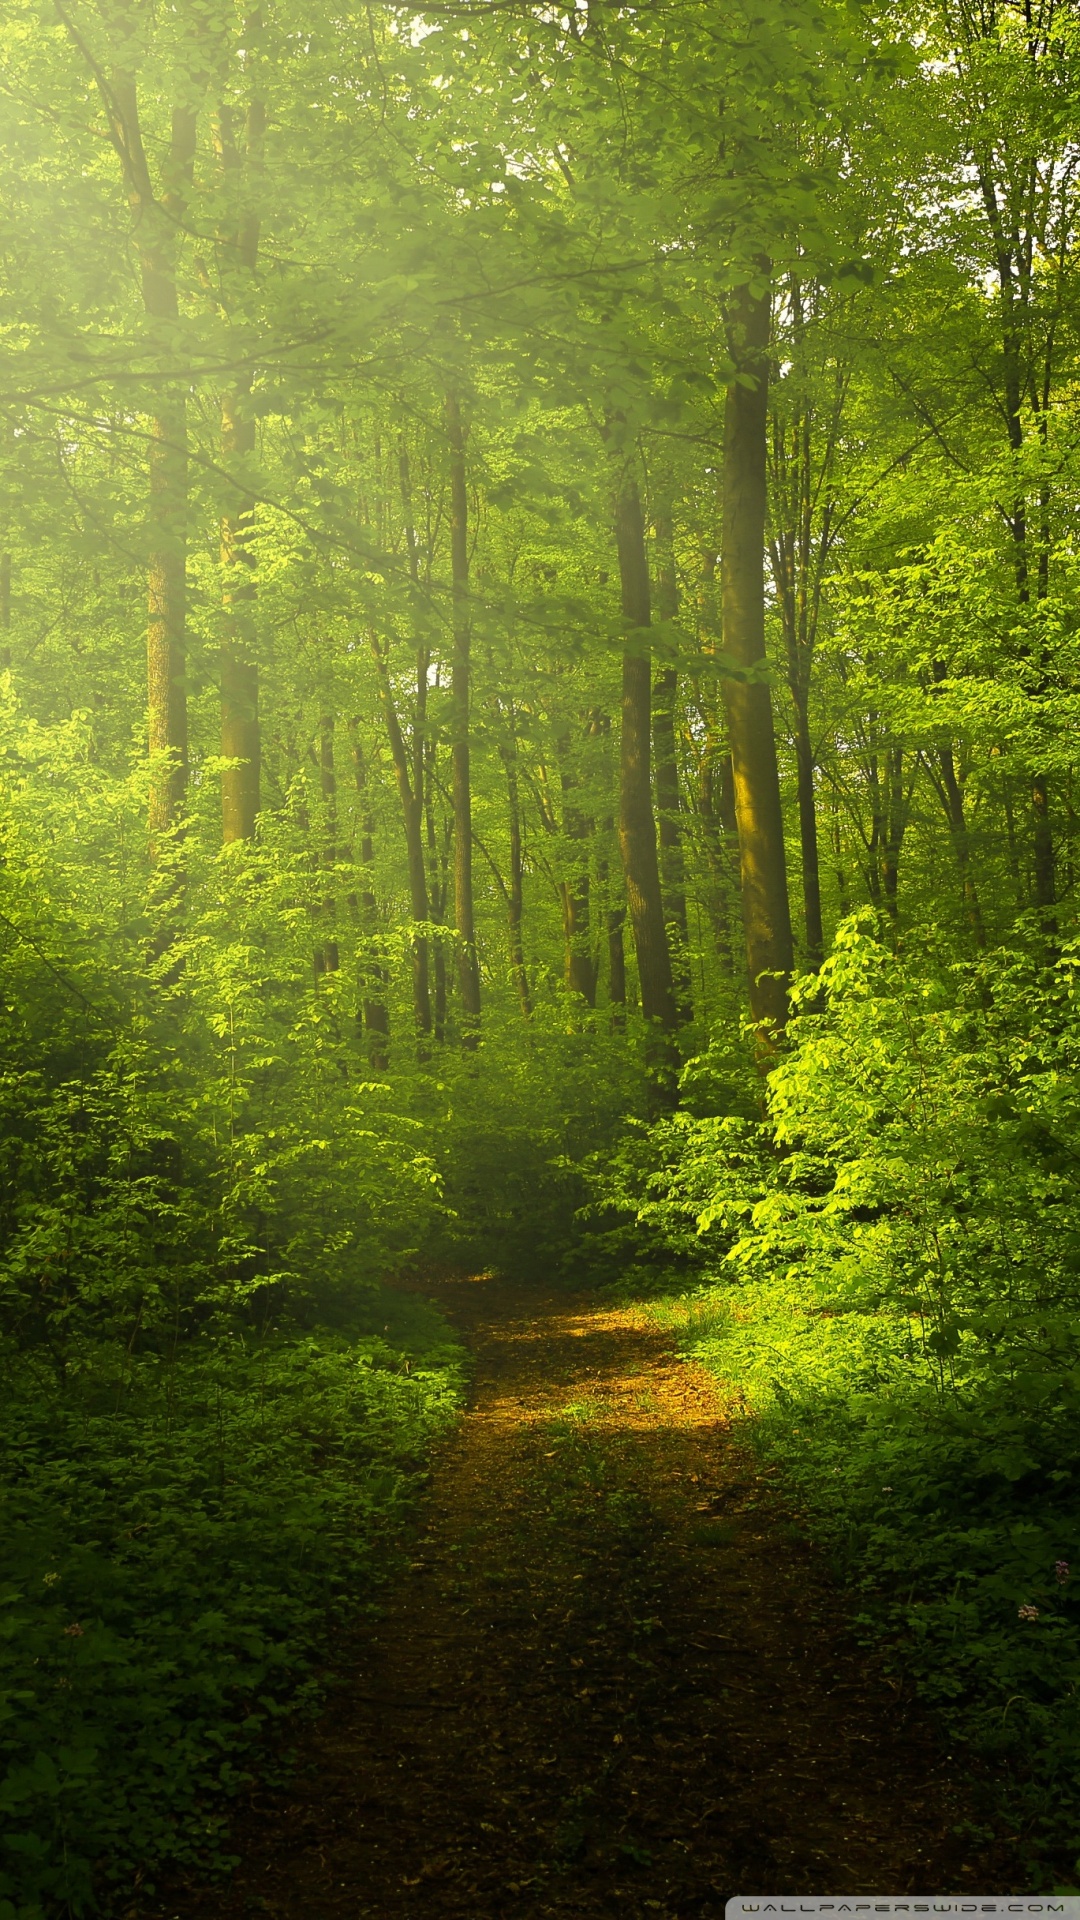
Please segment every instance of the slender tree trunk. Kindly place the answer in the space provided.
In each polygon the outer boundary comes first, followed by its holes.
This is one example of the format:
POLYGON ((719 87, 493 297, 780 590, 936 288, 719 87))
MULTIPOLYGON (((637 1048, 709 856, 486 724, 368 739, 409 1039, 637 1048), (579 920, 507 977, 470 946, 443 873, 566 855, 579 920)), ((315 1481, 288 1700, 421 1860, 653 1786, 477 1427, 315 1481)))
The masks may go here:
POLYGON ((374 834, 367 763, 358 721, 350 719, 349 727, 355 784, 360 810, 360 866, 364 877, 360 897, 361 919, 361 950, 358 969, 361 1008, 358 1022, 365 1036, 369 1060, 375 1070, 384 1072, 389 1062, 389 1017, 385 999, 386 972, 373 954, 378 924, 377 901, 374 886, 374 834))
POLYGON ((579 852, 574 873, 560 883, 564 930, 565 980, 568 989, 581 995, 590 1007, 595 1006, 597 976, 591 941, 590 875, 588 865, 589 849, 593 834, 593 822, 574 802, 572 797, 579 783, 570 761, 571 742, 568 734, 561 734, 555 742, 560 762, 560 780, 563 796, 563 832, 579 852))
MULTIPOLYGON (((150 751, 167 757, 150 793, 149 825, 152 850, 155 836, 173 825, 183 808, 187 767, 187 731, 185 669, 186 605, 187 438, 184 392, 166 385, 150 436, 148 596, 148 730, 150 751)), ((126 68, 104 73, 76 24, 63 15, 65 30, 82 59, 101 98, 109 139, 118 158, 131 213, 145 315, 167 335, 175 332, 180 316, 176 273, 177 247, 192 182, 199 110, 189 102, 173 108, 161 172, 161 191, 155 192, 144 144, 136 79, 126 68)))
MULTIPOLYGON (((410 755, 400 726, 387 664, 377 635, 372 631, 368 638, 378 674, 380 697, 404 824, 411 912, 414 923, 422 927, 430 921, 424 845, 423 792, 423 764, 421 759, 419 788, 413 784, 416 776, 415 758, 410 765, 410 755)), ((429 957, 427 936, 417 934, 412 941, 412 973, 414 1010, 420 1034, 430 1034, 432 1027, 429 980, 429 957)))
MULTIPOLYGON (((221 520, 221 553, 224 630, 220 661, 221 755, 229 763, 221 774, 222 834, 225 844, 254 837, 260 798, 261 751, 258 666, 255 651, 254 619, 256 592, 253 576, 254 558, 250 544, 254 518, 254 501, 243 497, 239 505, 221 520)), ((241 384, 222 404, 222 445, 225 461, 249 457, 255 449, 255 422, 250 412, 250 395, 241 384)))
MULTIPOLYGON (((608 894, 606 918, 609 1002, 612 1010, 612 1024, 616 1032, 625 1029, 626 1020, 627 988, 624 937, 626 911, 625 898, 613 898, 609 864, 606 859, 601 862, 599 874, 601 885, 608 894)), ((605 831, 610 838, 614 833, 614 820, 610 819, 605 822, 605 831)))
POLYGON ((867 755, 866 768, 871 810, 871 830, 867 846, 866 880, 872 902, 877 908, 883 904, 894 920, 897 912, 897 864, 892 862, 891 884, 887 873, 888 861, 886 853, 887 831, 887 795, 883 789, 878 752, 872 750, 867 755))
POLYGON ((723 457, 722 616, 724 650, 748 677, 724 682, 739 834, 743 909, 752 1017, 766 1029, 782 1030, 787 1018, 787 983, 794 963, 778 770, 770 690, 762 675, 765 661, 764 579, 768 405, 767 392, 770 292, 754 295, 747 286, 732 297, 727 316, 728 339, 737 372, 753 384, 732 383, 727 392, 723 457))
POLYGON ((661 890, 650 776, 651 718, 651 670, 646 631, 651 623, 650 591, 642 512, 636 481, 628 474, 622 480, 616 501, 616 531, 623 619, 636 631, 632 645, 623 655, 622 673, 619 838, 638 968, 643 1016, 664 1034, 674 1033, 678 1020, 661 890))
MULTIPOLYGON (((662 895, 667 923, 675 929, 673 964, 680 1022, 691 1018, 688 924, 681 822, 681 805, 675 721, 678 695, 678 670, 672 665, 658 671, 652 688, 652 739, 662 895)), ((671 512, 666 506, 654 522, 658 555, 656 587, 657 611, 663 623, 675 623, 679 610, 671 512)))
MULTIPOLYGON (((738 839, 731 758, 712 691, 698 686, 697 702, 704 732, 698 764, 696 806, 711 883, 707 893, 706 904, 722 971, 729 976, 735 972, 734 918, 741 909, 738 839)), ((718 552, 710 545, 703 550, 698 600, 698 631, 702 653, 715 654, 719 633, 716 598, 718 552)))
POLYGON ((652 691, 652 727, 662 889, 668 922, 674 925, 679 940, 685 950, 688 940, 686 897, 681 825, 681 800, 676 747, 675 714, 677 704, 678 674, 676 667, 667 667, 657 674, 652 691))
MULTIPOLYGON (((152 850, 156 837, 171 828, 183 812, 188 772, 188 736, 186 690, 186 562, 188 499, 188 449, 186 399, 180 387, 165 388, 150 430, 148 488, 149 525, 147 654, 148 742, 150 753, 161 757, 161 769, 151 785, 148 823, 152 850)), ((115 72, 104 92, 106 108, 126 179, 141 270, 143 308, 149 320, 174 331, 180 315, 176 276, 177 240, 192 181, 198 116, 190 107, 173 109, 160 198, 155 195, 144 146, 136 81, 130 73, 115 72)))
MULTIPOLYGON (((229 764, 222 772, 222 831, 225 844, 254 836, 260 803, 261 747, 255 608, 254 555, 252 549, 255 509, 242 468, 256 450, 256 425, 252 404, 252 381, 250 373, 240 379, 222 401, 222 449, 224 466, 239 464, 237 505, 222 519, 221 542, 224 624, 220 674, 221 708, 221 756, 229 764)), ((237 191, 242 175, 255 173, 261 164, 266 114, 262 101, 253 97, 248 106, 242 148, 234 136, 231 109, 219 111, 217 137, 224 178, 237 191)), ((224 234, 226 283, 255 275, 260 242, 260 220, 251 209, 224 234)))
POLYGON ((149 454, 150 551, 148 558, 147 684, 148 696, 148 745, 151 756, 160 756, 159 770, 153 775, 149 805, 150 841, 173 826, 183 812, 188 773, 188 735, 186 685, 186 533, 188 473, 186 411, 182 397, 177 397, 152 420, 149 454))
POLYGON ((472 862, 472 834, 470 768, 470 625, 468 605, 468 553, 467 498, 463 429, 458 397, 448 394, 445 409, 450 452, 450 517, 453 611, 452 696, 455 923, 459 939, 459 979, 462 1007, 463 1043, 475 1047, 481 1010, 479 969, 475 937, 472 862))
POLYGON ((500 738, 500 752, 506 777, 510 852, 510 876, 507 897, 509 948, 511 967, 523 1016, 528 1020, 532 1013, 531 995, 524 955, 522 931, 523 925, 524 870, 516 738, 512 731, 509 738, 500 738))
MULTIPOLYGON (((433 794, 435 743, 429 743, 426 750, 425 815, 431 913, 433 923, 444 925, 448 891, 446 850, 440 855, 436 825, 433 794)), ((447 1008, 447 979, 445 945, 441 936, 434 941, 433 962, 434 994, 433 1017, 435 1039, 441 1043, 445 1040, 447 1008)))
POLYGON ((807 967, 816 972, 821 968, 824 952, 815 779, 815 763, 804 689, 800 689, 799 696, 794 698, 795 716, 795 731, 801 864, 807 967))
MULTIPOLYGON (((430 657, 426 644, 419 642, 415 654, 415 696, 410 757, 405 750, 400 727, 395 725, 397 744, 391 737, 391 748, 405 825, 411 909, 414 922, 427 926, 430 914, 424 847, 424 797, 428 680, 430 657)), ((432 1033, 429 938, 426 933, 413 935, 412 964, 414 1012, 420 1035, 432 1033)), ((419 563, 413 514, 410 465, 407 446, 402 438, 398 455, 398 470, 411 584, 415 590, 419 583, 419 563)), ((393 706, 387 675, 382 697, 393 706)))
POLYGON ((733 974, 735 966, 735 945, 732 933, 732 900, 738 898, 739 876, 738 836, 734 810, 734 792, 730 753, 726 745, 711 728, 704 745, 699 776, 697 804, 712 885, 708 891, 707 904, 719 960, 724 974, 733 974))
POLYGON ((847 918, 851 910, 847 884, 847 871, 844 864, 840 806, 834 799, 831 815, 833 865, 837 886, 837 904, 839 920, 843 920, 847 918))
POLYGON ((903 784, 903 748, 892 747, 886 750, 881 843, 881 870, 883 890, 890 917, 896 922, 898 916, 898 882, 899 862, 907 815, 903 784))
MULTIPOLYGON (((1023 451, 1025 391, 1025 328, 1027 321, 1017 272, 1022 251, 1019 234, 1009 228, 1008 195, 1003 206, 998 187, 985 163, 979 168, 980 189, 994 248, 997 273, 997 295, 1002 336, 1003 401, 1010 449, 1017 458, 1023 451)), ((1048 934, 1055 930, 1056 881, 1049 778, 1044 771, 1035 770, 1031 782, 1034 896, 1048 934)), ((1019 603, 1028 605, 1032 596, 1027 499, 1019 491, 1009 517, 1019 603)), ((1035 599, 1043 598, 1048 588, 1048 545, 1044 537, 1036 563, 1035 599)), ((1049 404, 1053 361, 1048 359, 1045 372, 1045 402, 1049 404)), ((1038 660, 1038 691, 1047 692, 1045 662, 1038 660)), ((1044 523, 1048 501, 1042 503, 1044 523)))
POLYGON ((322 863, 328 876, 328 889, 320 905, 320 912, 328 931, 316 950, 316 974, 338 971, 340 961, 339 946, 332 930, 337 912, 332 877, 336 870, 338 857, 337 836, 337 789, 335 759, 335 725, 333 713, 327 711, 319 719, 319 774, 323 813, 322 828, 322 863))
POLYGON ((976 884, 972 866, 963 790, 957 775, 951 745, 939 749, 937 755, 940 789, 958 868, 965 911, 975 944, 980 950, 986 946, 985 934, 976 884))

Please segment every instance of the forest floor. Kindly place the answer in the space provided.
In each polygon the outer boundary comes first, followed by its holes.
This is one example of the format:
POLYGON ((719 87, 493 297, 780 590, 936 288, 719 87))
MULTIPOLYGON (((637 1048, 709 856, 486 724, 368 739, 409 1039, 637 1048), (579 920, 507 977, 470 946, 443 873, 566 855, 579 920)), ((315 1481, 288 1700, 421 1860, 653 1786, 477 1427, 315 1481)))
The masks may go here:
POLYGON ((729 1435, 715 1382, 679 1360, 646 1312, 482 1278, 429 1288, 476 1355, 470 1410, 436 1455, 429 1491, 401 1578, 348 1654, 348 1674, 307 1736, 291 1784, 238 1806, 232 1843, 242 1860, 228 1889, 173 1891, 167 1920, 477 1920, 710 1919, 730 1893, 1000 1893, 1025 1890, 1017 1859, 978 1840, 980 1793, 902 1686, 845 1629, 845 1603, 778 1490, 729 1435))

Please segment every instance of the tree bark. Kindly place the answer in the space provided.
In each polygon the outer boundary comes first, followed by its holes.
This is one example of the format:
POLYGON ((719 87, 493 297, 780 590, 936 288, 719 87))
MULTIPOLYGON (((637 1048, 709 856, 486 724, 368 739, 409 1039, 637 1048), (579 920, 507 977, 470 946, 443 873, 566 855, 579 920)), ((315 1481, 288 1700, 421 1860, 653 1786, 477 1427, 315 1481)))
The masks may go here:
POLYGON ((976 947, 982 951, 986 943, 979 899, 972 865, 963 789, 957 776, 952 746, 948 745, 937 749, 938 789, 944 808, 959 872, 964 909, 976 947))
POLYGON ((510 962, 524 1019, 532 1018, 532 1001, 523 947, 523 883, 524 871, 516 739, 511 732, 510 739, 500 739, 500 754, 503 761, 507 787, 510 858, 510 881, 507 893, 507 906, 510 962))
POLYGON ((188 732, 186 686, 186 529, 188 473, 186 407, 181 397, 152 418, 149 450, 149 511, 151 540, 147 572, 148 603, 147 650, 148 746, 151 757, 160 760, 151 783, 148 823, 151 842, 174 825, 183 812, 188 776, 188 732))
POLYGON ((621 712, 619 839, 639 976, 643 1017, 664 1035, 673 1034, 678 1021, 660 881, 650 776, 651 716, 651 670, 646 631, 651 623, 650 589, 641 504, 635 479, 623 476, 616 499, 616 536, 620 575, 622 616, 635 631, 633 643, 623 654, 621 712))
MULTIPOLYGON (((239 462, 241 469, 236 482, 240 496, 237 506, 221 520, 221 553, 224 626, 220 672, 221 718, 221 756, 228 764, 222 771, 222 833, 225 844, 254 836, 260 803, 261 745, 255 614, 254 556, 251 545, 256 507, 241 470, 256 448, 256 425, 251 402, 251 374, 241 378, 222 401, 222 449, 224 466, 239 462)), ((230 112, 223 108, 218 115, 218 149, 226 181, 260 164, 266 113, 261 101, 253 97, 248 106, 243 150, 234 137, 230 112)), ((226 278, 254 274, 258 259, 261 221, 251 209, 223 236, 227 253, 226 278)))
MULTIPOLYGON (((387 664, 377 637, 372 630, 368 638, 378 675, 380 697, 404 824, 411 913, 416 926, 425 927, 430 919, 424 847, 423 768, 421 759, 420 786, 415 785, 415 760, 412 766, 396 708, 387 664)), ((425 1035, 432 1031, 429 977, 429 954, 427 936, 416 934, 412 943, 412 976, 414 1009, 418 1030, 425 1035)))
MULTIPOLYGON (((186 684, 186 564, 188 492, 188 447, 186 401, 182 388, 165 386, 150 426, 148 486, 149 549, 147 571, 148 608, 147 643, 148 749, 159 761, 149 796, 148 823, 151 842, 174 825, 183 812, 188 773, 188 738, 186 684)), ((107 85, 99 81, 128 190, 140 266, 143 307, 148 318, 158 324, 166 351, 175 345, 168 337, 180 321, 176 272, 177 241, 193 175, 198 115, 188 107, 173 109, 160 198, 155 194, 143 141, 137 86, 133 75, 115 71, 107 85)))
MULTIPOLYGON (((1059 331, 1054 325, 1044 332, 1042 367, 1035 367, 1030 294, 1036 280, 1031 268, 1039 216, 1026 191, 1016 194, 1015 180, 995 178, 990 156, 984 152, 978 163, 978 181, 995 265, 1002 352, 1002 401, 1010 450, 1017 458, 1023 450, 1025 406, 1035 414, 1039 431, 1044 440, 1053 387, 1055 346, 1059 331)), ((1031 775, 1034 897, 1048 936, 1055 934, 1057 894, 1049 777, 1038 768, 1031 775)), ((1031 600, 1028 505, 1025 493, 1018 491, 1007 518, 1011 535, 1019 602, 1026 606, 1031 600)), ((1048 541, 1041 539, 1035 572, 1035 598, 1043 600, 1048 589, 1048 541)), ((1036 690, 1043 695, 1049 690, 1044 660, 1038 658, 1036 690)), ((1039 501, 1044 529, 1050 500, 1044 485, 1039 501)), ((1064 248, 1058 268, 1061 272, 1070 249, 1064 248)), ((1028 190, 1039 175, 1032 169, 1028 190)))
POLYGON ((767 393, 770 294, 744 287, 732 296, 726 317, 729 345, 739 378, 728 389, 725 411, 722 495, 722 626, 724 651, 746 677, 724 682, 739 835, 741 888, 752 1016, 766 1034, 784 1029, 788 1013, 787 986, 794 963, 778 770, 770 689, 765 679, 764 558, 766 533, 767 393))
MULTIPOLYGON (((616 1031, 621 1031, 626 1025, 627 988, 625 958, 624 931, 626 911, 625 900, 612 900, 609 892, 606 921, 608 962, 608 979, 609 1001, 612 1011, 612 1024, 616 1031)), ((610 876, 606 858, 601 865, 599 876, 602 886, 608 887, 610 876)), ((614 820, 604 823, 609 836, 614 833, 614 820)))
MULTIPOLYGON (((221 755, 228 762, 221 774, 222 836, 225 844, 254 837, 260 798, 261 752, 258 667, 255 652, 254 616, 256 592, 253 576, 254 558, 250 545, 254 519, 254 502, 248 497, 221 522, 222 594, 225 630, 220 659, 221 755)), ((255 446, 255 422, 248 409, 250 396, 239 387, 222 402, 222 447, 224 460, 251 455, 255 446)))
POLYGON ((470 625, 468 603, 468 552, 467 497, 463 429, 459 399, 453 393, 446 397, 445 411, 450 453, 450 516, 453 622, 451 697, 453 740, 454 883, 456 928, 459 940, 458 970, 462 1009, 462 1036, 465 1046, 476 1046, 481 1009, 479 968, 475 941, 470 770, 470 625))
POLYGON ((883 890, 888 911, 894 922, 898 917, 898 876, 900 852, 907 822, 907 806, 903 783, 903 748, 894 746, 885 751, 885 767, 883 829, 881 839, 881 867, 883 890))
MULTIPOLYGON (((165 381, 151 425, 148 485, 148 748, 164 760, 151 788, 148 812, 151 852, 157 835, 174 825, 183 808, 187 780, 186 636, 187 423, 184 390, 165 381)), ((193 176, 199 111, 189 103, 172 109, 159 195, 154 188, 144 144, 136 78, 124 67, 105 72, 73 20, 62 12, 63 26, 88 70, 103 104, 109 140, 118 159, 131 211, 144 312, 156 326, 165 355, 174 350, 179 311, 176 271, 177 247, 193 176)))
POLYGON ((358 1022, 365 1037, 370 1064, 376 1071, 384 1071, 389 1063, 389 1016, 385 1001, 386 973, 372 953, 377 933, 377 902, 374 886, 374 847, 368 771, 358 720, 352 718, 349 727, 355 784, 360 810, 360 864, 364 879, 360 897, 361 948, 358 966, 358 982, 361 1003, 358 1022))
MULTIPOLYGON (((676 952, 674 959, 680 1018, 686 1020, 691 1016, 688 928, 681 822, 681 802, 675 724, 678 694, 678 669, 668 665, 658 672, 652 688, 652 739, 662 895, 667 923, 675 928, 676 952)), ((657 551, 656 588, 657 611, 664 623, 675 623, 679 611, 671 513, 666 506, 655 521, 657 551)))
MULTIPOLYGON (((435 742, 428 742, 425 749, 424 805, 431 914, 433 924, 444 925, 449 891, 448 862, 453 833, 452 816, 448 825, 446 839, 440 852, 436 826, 433 789, 435 785, 435 742)), ((448 993, 445 942, 438 935, 434 941, 433 960, 433 1029, 436 1040, 441 1042, 445 1040, 448 993)))
MULTIPOLYGON (((406 752, 400 726, 396 726, 397 743, 391 738, 391 749, 405 826, 411 909, 414 922, 426 926, 430 915, 424 844, 424 794, 428 680, 430 657, 427 645, 418 641, 415 652, 415 701, 412 726, 411 756, 406 752)), ((429 939, 426 933, 413 935, 412 966, 414 1011, 419 1034, 426 1035, 432 1032, 429 939)), ((398 467, 410 580, 415 589, 419 583, 419 562, 413 513, 410 464, 407 446, 403 438, 399 446, 398 467)), ((384 701, 391 700, 388 677, 384 674, 384 701)))
POLYGON ((711 726, 703 747, 699 776, 697 806, 712 885, 708 892, 707 905, 720 965, 724 973, 730 975, 735 971, 736 943, 733 937, 733 923, 738 913, 739 854, 730 751, 711 726))
POLYGON ((567 988, 581 995, 590 1007, 595 1007, 597 976, 596 962, 591 949, 591 911, 588 857, 594 823, 574 802, 572 796, 580 782, 570 762, 571 744, 569 734, 562 733, 555 740, 560 763, 560 781, 563 797, 563 833, 580 852, 572 877, 560 881, 564 936, 564 975, 567 988))
POLYGON ((815 762, 804 690, 792 687, 795 714, 795 735, 801 864, 807 967, 815 972, 820 969, 824 955, 824 943, 820 878, 820 864, 815 787, 815 762))

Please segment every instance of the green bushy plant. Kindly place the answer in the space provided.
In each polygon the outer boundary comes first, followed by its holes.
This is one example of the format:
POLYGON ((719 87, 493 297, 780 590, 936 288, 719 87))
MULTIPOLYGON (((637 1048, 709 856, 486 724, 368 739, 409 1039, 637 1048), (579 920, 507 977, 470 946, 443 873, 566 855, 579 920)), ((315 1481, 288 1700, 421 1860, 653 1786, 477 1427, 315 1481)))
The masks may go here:
POLYGON ((382 1288, 380 1278, 409 1263, 444 1208, 430 1125, 404 1090, 372 1072, 343 977, 316 977, 311 966, 311 874, 290 843, 288 818, 269 822, 259 844, 208 857, 185 846, 183 890, 166 857, 147 883, 144 780, 103 770, 86 716, 46 730, 6 705, 0 713, 0 1040, 0 1917, 81 1914, 170 1861, 221 1864, 222 1798, 282 1745, 288 1714, 310 1697, 330 1626, 371 1606, 390 1538, 417 1486, 427 1443, 452 1415, 460 1395, 461 1352, 436 1312, 382 1288))
POLYGON ((1071 942, 1049 956, 1038 929, 1020 928, 1016 946, 961 966, 895 952, 866 917, 846 924, 820 978, 802 985, 786 1051, 769 1078, 767 1121, 684 1114, 656 1131, 652 1173, 639 1200, 640 1217, 681 1253, 691 1221, 709 1277, 666 1314, 689 1352, 717 1372, 756 1445, 782 1465, 842 1575, 857 1588, 864 1627, 889 1638, 895 1662, 947 1716, 953 1733, 1011 1767, 1011 1809, 1037 1858, 1080 1840, 1080 1581, 1079 1411, 1080 1407, 1080 949, 1071 942))
POLYGON ((254 1748, 288 1739, 286 1716, 308 1693, 329 1623, 361 1614, 377 1593, 381 1542, 411 1497, 427 1443, 455 1410, 461 1356, 433 1314, 416 1358, 378 1334, 255 1341, 235 1335, 167 1359, 149 1355, 124 1364, 115 1349, 81 1353, 78 1380, 63 1385, 28 1370, 7 1350, 0 1449, 3 1579, 0 1589, 0 1895, 13 1911, 89 1911, 102 1878, 128 1882, 168 1860, 221 1864, 221 1800, 235 1787, 254 1748))

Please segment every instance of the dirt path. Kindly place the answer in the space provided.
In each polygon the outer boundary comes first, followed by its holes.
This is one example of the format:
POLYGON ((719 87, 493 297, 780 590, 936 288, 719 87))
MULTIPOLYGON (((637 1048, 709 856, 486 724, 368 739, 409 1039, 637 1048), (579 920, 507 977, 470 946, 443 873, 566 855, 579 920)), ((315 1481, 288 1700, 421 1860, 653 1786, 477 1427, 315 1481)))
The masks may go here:
POLYGON ((443 1286, 438 1297, 478 1356, 472 1408, 439 1457, 409 1570, 360 1647, 359 1669, 315 1731, 293 1787, 241 1815, 235 1842, 244 1859, 230 1890, 169 1903, 178 1920, 235 1920, 260 1913, 284 1920, 587 1920, 612 1913, 633 1920, 719 1916, 728 1893, 1008 1891, 1023 1885, 1016 1863, 982 1854, 953 1831, 973 1810, 926 1722, 842 1631, 839 1602, 791 1516, 727 1437, 712 1382, 678 1362, 645 1316, 484 1280, 443 1286))

